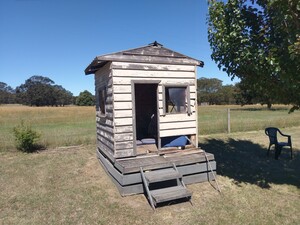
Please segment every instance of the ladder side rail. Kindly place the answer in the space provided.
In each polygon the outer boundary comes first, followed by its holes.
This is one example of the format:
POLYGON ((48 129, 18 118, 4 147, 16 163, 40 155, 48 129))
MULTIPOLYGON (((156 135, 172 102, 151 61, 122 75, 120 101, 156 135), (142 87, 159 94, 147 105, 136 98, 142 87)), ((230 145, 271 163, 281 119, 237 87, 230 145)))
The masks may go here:
MULTIPOLYGON (((213 177, 216 183, 218 191, 221 193, 221 190, 219 186, 218 182, 216 178, 215 173, 213 170, 209 160, 205 151, 203 151, 207 162, 211 172, 212 172, 213 177)), ((209 180, 209 175, 208 178, 209 180)))
MULTIPOLYGON (((182 177, 179 179, 178 177, 177 180, 178 185, 180 183, 185 189, 186 187, 183 181, 182 177)), ((173 167, 176 171, 176 172, 180 173, 179 172, 177 168, 175 163, 173 163, 173 167)))
POLYGON ((152 208, 155 210, 155 207, 153 199, 149 189, 149 185, 145 177, 142 167, 140 167, 140 170, 141 174, 145 189, 146 189, 146 192, 152 208))

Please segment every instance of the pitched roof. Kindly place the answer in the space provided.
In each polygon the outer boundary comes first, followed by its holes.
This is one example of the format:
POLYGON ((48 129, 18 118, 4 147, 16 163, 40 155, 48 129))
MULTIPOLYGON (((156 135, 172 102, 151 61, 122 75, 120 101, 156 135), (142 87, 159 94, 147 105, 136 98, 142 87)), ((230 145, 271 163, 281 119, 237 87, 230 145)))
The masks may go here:
POLYGON ((97 56, 85 70, 86 75, 95 73, 99 69, 104 66, 108 62, 114 61, 125 62, 151 63, 166 64, 190 65, 195 65, 203 67, 204 63, 203 62, 174 51, 166 48, 162 45, 155 41, 155 42, 150 44, 146 46, 114 53, 98 56, 97 56))

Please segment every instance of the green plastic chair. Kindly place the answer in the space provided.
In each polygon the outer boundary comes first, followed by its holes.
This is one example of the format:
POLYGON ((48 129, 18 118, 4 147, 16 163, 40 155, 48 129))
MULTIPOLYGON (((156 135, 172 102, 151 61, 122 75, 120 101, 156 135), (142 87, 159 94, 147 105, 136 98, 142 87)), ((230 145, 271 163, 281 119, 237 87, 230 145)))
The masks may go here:
POLYGON ((282 148, 287 146, 290 147, 291 155, 291 160, 293 157, 292 146, 291 135, 287 135, 282 133, 278 128, 274 127, 269 127, 265 129, 265 134, 269 137, 269 141, 270 141, 267 153, 268 156, 272 145, 275 145, 275 159, 279 159, 278 158, 281 153, 282 148), (278 142, 277 133, 278 133, 282 136, 287 137, 287 142, 278 142))

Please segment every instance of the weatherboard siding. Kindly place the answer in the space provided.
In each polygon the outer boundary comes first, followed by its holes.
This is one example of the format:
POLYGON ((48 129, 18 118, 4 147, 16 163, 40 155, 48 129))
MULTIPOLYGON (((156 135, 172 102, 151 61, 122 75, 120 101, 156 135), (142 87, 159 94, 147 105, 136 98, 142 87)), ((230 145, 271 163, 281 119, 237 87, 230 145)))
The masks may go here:
POLYGON ((114 138, 114 131, 113 126, 114 128, 113 113, 114 112, 113 105, 113 100, 112 79, 112 75, 109 62, 105 66, 98 70, 95 74, 95 84, 96 106, 96 113, 97 135, 97 148, 107 156, 110 160, 114 161, 114 151, 115 147, 114 138), (103 88, 107 88, 107 97, 105 105, 106 105, 106 111, 105 115, 100 115, 99 104, 99 90, 105 89, 103 88))
POLYGON ((112 62, 111 66, 113 78, 114 108, 114 121, 115 129, 120 131, 127 130, 125 137, 128 135, 127 141, 121 138, 117 138, 119 143, 115 151, 119 154, 122 150, 122 146, 130 155, 129 156, 134 155, 133 142, 133 129, 129 129, 133 124, 133 111, 132 111, 134 99, 132 92, 132 81, 142 81, 149 82, 160 81, 158 88, 158 108, 160 117, 159 120, 159 131, 160 137, 163 137, 179 135, 197 135, 197 110, 196 105, 197 97, 195 81, 196 77, 195 72, 197 67, 189 65, 169 65, 161 64, 116 62, 112 62), (186 113, 182 114, 164 114, 163 105, 163 86, 168 86, 172 85, 176 86, 184 85, 188 85, 190 90, 190 101, 191 112, 190 116, 186 113), (132 153, 128 150, 132 147, 132 153))
POLYGON ((112 161, 117 158, 129 157, 136 155, 134 148, 135 142, 134 138, 135 136, 133 126, 134 113, 133 110, 134 98, 132 90, 132 81, 159 82, 158 89, 159 133, 160 137, 164 137, 182 135, 197 135, 197 109, 196 104, 197 100, 195 66, 189 65, 171 65, 161 64, 122 62, 112 62, 107 64, 97 71, 95 75, 96 97, 97 145, 99 150, 103 152, 112 161), (164 111, 163 87, 172 85, 176 86, 184 85, 188 85, 190 91, 189 96, 191 110, 191 114, 184 113, 180 114, 165 114, 164 111), (106 112, 105 116, 99 114, 99 99, 98 92, 107 86, 106 112))

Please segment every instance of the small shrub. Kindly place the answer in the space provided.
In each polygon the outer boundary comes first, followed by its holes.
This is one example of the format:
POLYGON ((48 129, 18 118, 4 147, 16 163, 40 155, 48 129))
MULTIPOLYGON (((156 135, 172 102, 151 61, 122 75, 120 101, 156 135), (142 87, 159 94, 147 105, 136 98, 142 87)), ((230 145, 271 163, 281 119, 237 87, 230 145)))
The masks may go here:
POLYGON ((26 125, 22 120, 21 123, 21 124, 13 128, 13 132, 15 137, 16 145, 17 148, 22 151, 27 152, 32 152, 36 150, 37 150, 38 146, 37 145, 37 141, 39 140, 40 136, 40 134, 32 129, 30 125, 26 125))

